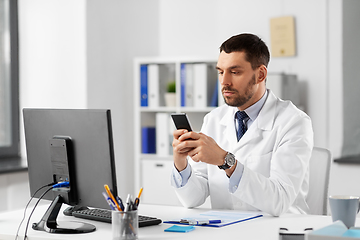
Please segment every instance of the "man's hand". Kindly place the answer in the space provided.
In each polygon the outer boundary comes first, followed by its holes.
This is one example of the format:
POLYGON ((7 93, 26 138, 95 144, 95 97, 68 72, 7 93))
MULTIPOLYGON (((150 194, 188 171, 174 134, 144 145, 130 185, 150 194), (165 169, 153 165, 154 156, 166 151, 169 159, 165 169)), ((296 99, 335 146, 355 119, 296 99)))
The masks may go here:
POLYGON ((202 133, 188 132, 183 131, 178 137, 175 145, 173 144, 174 150, 174 154, 189 155, 195 162, 199 162, 199 161, 218 166, 224 164, 224 159, 227 153, 226 151, 219 147, 215 141, 210 137, 202 133))
MULTIPOLYGON (((188 132, 187 130, 182 129, 180 130, 175 130, 173 133, 173 144, 172 142, 173 150, 173 154, 174 162, 175 166, 179 172, 185 169, 188 163, 186 157, 187 159, 188 152, 193 149, 191 148, 182 147, 180 144, 184 141, 184 139, 182 140, 179 139, 182 135, 188 132)), ((191 141, 191 139, 189 139, 187 140, 191 141)))
MULTIPOLYGON (((190 132, 186 130, 175 130, 173 134, 174 136, 173 144, 174 164, 178 171, 181 171, 185 169, 188 163, 186 157, 189 156, 196 162, 202 162, 210 164, 219 166, 224 164, 224 160, 227 152, 218 146, 216 142, 210 137, 202 133, 190 132)), ((226 174, 230 177, 235 169, 237 164, 237 161, 234 166, 229 169, 225 170, 226 174)))

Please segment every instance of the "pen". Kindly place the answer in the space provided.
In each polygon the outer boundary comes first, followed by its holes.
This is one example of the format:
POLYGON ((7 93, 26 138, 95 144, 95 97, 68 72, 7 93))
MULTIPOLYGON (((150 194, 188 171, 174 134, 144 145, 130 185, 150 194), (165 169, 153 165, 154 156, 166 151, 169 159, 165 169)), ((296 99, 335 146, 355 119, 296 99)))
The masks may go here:
POLYGON ((138 197, 136 198, 134 203, 136 206, 136 208, 139 204, 141 193, 142 195, 143 188, 141 188, 139 192, 138 197))
POLYGON ((130 211, 132 206, 131 205, 131 196, 129 193, 126 200, 126 203, 125 212, 130 211))
POLYGON ((116 210, 115 202, 114 204, 113 202, 109 196, 104 192, 102 192, 103 195, 108 204, 112 210, 116 210))
POLYGON ((180 223, 186 223, 190 225, 205 225, 221 223, 221 220, 196 220, 192 219, 188 220, 186 219, 182 219, 181 218, 180 223))
POLYGON ((116 200, 111 192, 109 187, 107 186, 109 185, 104 185, 104 187, 108 195, 112 200, 115 204, 117 209, 120 211, 121 211, 121 209, 118 204, 116 200))
POLYGON ((133 227, 131 223, 131 215, 128 215, 127 212, 133 210, 133 204, 131 199, 131 195, 129 193, 126 200, 125 214, 124 214, 122 230, 121 234, 123 234, 123 231, 125 231, 125 235, 133 230, 133 227), (130 226, 130 230, 129 228, 130 226), (129 227, 126 227, 127 226, 129 227))
POLYGON ((123 212, 124 210, 124 206, 122 200, 119 196, 116 196, 116 199, 119 205, 119 207, 120 207, 123 212))
POLYGON ((196 221, 195 225, 203 225, 214 224, 221 223, 221 220, 206 220, 204 221, 196 221))
POLYGON ((143 188, 141 188, 138 195, 138 197, 139 199, 142 193, 143 189, 143 188))

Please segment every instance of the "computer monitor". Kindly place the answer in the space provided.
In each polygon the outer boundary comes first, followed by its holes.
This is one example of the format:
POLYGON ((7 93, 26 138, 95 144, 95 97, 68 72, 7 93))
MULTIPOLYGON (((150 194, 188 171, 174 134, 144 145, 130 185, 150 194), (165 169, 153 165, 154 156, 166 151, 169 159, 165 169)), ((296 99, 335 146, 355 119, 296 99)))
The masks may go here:
MULTIPOLYGON (((83 224, 76 226, 72 222, 70 227, 61 227, 56 221, 62 202, 76 208, 89 207, 110 209, 102 194, 105 190, 103 185, 107 184, 112 190, 114 195, 117 195, 117 189, 111 119, 110 110, 72 109, 23 109, 23 110, 26 146, 29 176, 30 191, 32 196, 40 187, 53 182, 69 181, 70 187, 55 189, 43 197, 48 200, 54 200, 40 222, 33 225, 33 229, 59 233, 76 233, 94 231, 96 227, 83 224), (56 220, 47 218, 54 216, 56 220)), ((38 193, 34 196, 39 198, 42 193, 38 193)))

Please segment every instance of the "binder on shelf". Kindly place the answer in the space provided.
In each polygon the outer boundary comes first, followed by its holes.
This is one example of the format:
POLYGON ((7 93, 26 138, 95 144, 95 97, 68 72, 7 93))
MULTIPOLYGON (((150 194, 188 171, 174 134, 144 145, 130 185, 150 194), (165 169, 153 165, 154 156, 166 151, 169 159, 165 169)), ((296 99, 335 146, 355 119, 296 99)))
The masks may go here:
POLYGON ((186 101, 186 107, 193 107, 194 105, 194 83, 193 68, 193 64, 186 64, 186 98, 185 103, 186 101))
POLYGON ((152 108, 155 108, 159 106, 159 98, 160 100, 159 93, 159 65, 157 64, 149 64, 148 67, 148 106, 152 108))
POLYGON ((156 131, 155 127, 142 127, 142 153, 147 154, 155 154, 156 152, 156 131))
POLYGON ((216 69, 216 65, 214 64, 208 64, 207 67, 207 95, 208 93, 207 100, 207 106, 216 107, 218 106, 218 73, 216 69))
POLYGON ((170 151, 169 134, 169 129, 170 117, 168 113, 156 113, 156 154, 160 156, 168 156, 170 151))
POLYGON ((141 65, 140 68, 140 102, 142 107, 147 107, 148 105, 148 66, 146 65, 141 65))
POLYGON ((194 106, 194 96, 193 77, 194 79, 193 72, 193 64, 191 63, 182 63, 181 66, 181 81, 180 79, 181 85, 181 106, 184 107, 190 107, 194 106))
POLYGON ((180 98, 181 106, 184 107, 186 106, 186 101, 185 103, 186 95, 186 65, 185 63, 181 63, 180 70, 180 98))
POLYGON ((218 105, 218 92, 219 92, 218 88, 218 84, 215 84, 215 86, 213 90, 213 93, 211 99, 210 106, 213 107, 217 107, 218 105))
POLYGON ((194 106, 198 108, 203 108, 209 106, 218 106, 218 101, 217 80, 217 72, 213 64, 198 63, 193 65, 193 69, 194 73, 193 75, 194 89, 197 89, 194 92, 194 106))
POLYGON ((194 107, 201 108, 203 108, 207 106, 207 67, 205 63, 198 63, 200 64, 195 64, 193 65, 194 75, 194 89, 196 89, 195 95, 194 98, 194 107))

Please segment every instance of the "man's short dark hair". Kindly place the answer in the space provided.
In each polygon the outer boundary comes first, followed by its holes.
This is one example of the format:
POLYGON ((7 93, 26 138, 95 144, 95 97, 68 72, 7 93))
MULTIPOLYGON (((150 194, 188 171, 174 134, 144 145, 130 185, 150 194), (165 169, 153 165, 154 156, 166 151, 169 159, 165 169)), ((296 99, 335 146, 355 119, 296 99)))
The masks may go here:
POLYGON ((223 43, 220 47, 220 52, 224 51, 225 53, 238 52, 244 52, 246 57, 246 61, 250 62, 253 70, 264 64, 267 68, 270 58, 270 54, 268 49, 266 45, 258 36, 252 34, 244 33, 237 35, 231 37, 223 43))

